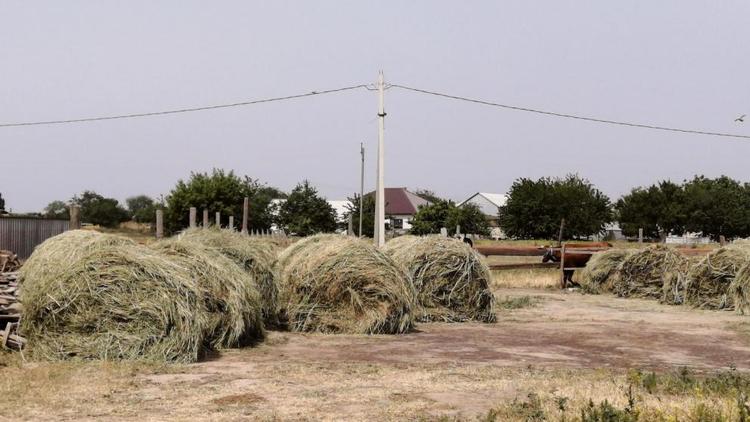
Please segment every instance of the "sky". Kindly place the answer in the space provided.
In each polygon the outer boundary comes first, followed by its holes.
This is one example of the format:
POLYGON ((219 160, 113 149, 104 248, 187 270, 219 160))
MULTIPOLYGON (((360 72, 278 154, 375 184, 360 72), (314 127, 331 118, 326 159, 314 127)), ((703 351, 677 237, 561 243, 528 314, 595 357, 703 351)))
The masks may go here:
MULTIPOLYGON (((750 111, 750 1, 663 1, 604 2, 598 1, 265 1, 17 1, 0 1, 0 124, 138 113, 245 101, 374 83, 382 69, 387 82, 511 105, 623 121, 750 135, 750 122, 734 122, 737 117, 750 111)), ((374 188, 377 139, 377 92, 362 89, 279 102, 173 115, 59 125, 0 128, 0 192, 13 212, 38 211, 54 200, 65 200, 87 189, 121 200, 134 195, 166 196, 178 180, 188 178, 191 172, 223 168, 287 190, 307 178, 329 199, 342 199, 359 190, 360 142, 366 147, 366 189, 374 188)), ((614 199, 634 188, 665 179, 680 181, 699 173, 713 178, 723 174, 750 183, 750 140, 693 135, 600 124, 489 107, 391 88, 386 91, 385 180, 388 187, 426 188, 453 200, 465 199, 475 192, 506 192, 517 178, 580 174, 614 199)))

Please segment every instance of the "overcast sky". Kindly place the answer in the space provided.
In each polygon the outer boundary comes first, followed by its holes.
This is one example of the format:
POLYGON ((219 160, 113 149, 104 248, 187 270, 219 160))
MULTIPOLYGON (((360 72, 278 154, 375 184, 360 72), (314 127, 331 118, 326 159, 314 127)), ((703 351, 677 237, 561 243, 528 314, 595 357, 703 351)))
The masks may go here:
MULTIPOLYGON (((387 1, 371 2, 329 1, 204 2, 194 1, 4 1, 0 2, 0 123, 74 118, 153 111, 266 98, 375 82, 380 68, 389 82, 520 106, 620 120, 750 135, 750 119, 742 125, 733 119, 750 111, 750 1, 646 1, 620 2, 584 1, 387 1)), ((366 142, 366 186, 374 186, 377 138, 377 95, 362 89, 283 102, 159 117, 48 126, 0 128, 0 192, 14 211, 39 211, 52 200, 69 198, 87 188, 121 200, 135 194, 166 195, 178 179, 216 167, 246 174, 288 191, 301 179, 310 179, 328 199, 346 198, 359 187, 359 142, 366 142)), ((613 199, 634 187, 664 179, 679 181, 698 173, 750 181, 750 141, 635 129, 537 115, 432 97, 393 88, 386 92, 386 185, 428 188, 458 201, 477 191, 505 192, 517 177, 561 176, 574 171, 590 180, 613 199)))

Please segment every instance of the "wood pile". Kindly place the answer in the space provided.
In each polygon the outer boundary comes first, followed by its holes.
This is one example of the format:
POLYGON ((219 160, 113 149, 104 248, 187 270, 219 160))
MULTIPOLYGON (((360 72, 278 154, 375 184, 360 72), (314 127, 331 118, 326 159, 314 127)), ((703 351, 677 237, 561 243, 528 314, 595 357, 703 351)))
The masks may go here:
POLYGON ((0 348, 7 348, 15 350, 19 350, 25 345, 25 339, 17 334, 21 311, 21 304, 17 301, 18 279, 18 272, 0 272, 0 348))
POLYGON ((0 250, 0 273, 17 271, 20 266, 20 262, 16 254, 10 251, 4 250, 0 250))

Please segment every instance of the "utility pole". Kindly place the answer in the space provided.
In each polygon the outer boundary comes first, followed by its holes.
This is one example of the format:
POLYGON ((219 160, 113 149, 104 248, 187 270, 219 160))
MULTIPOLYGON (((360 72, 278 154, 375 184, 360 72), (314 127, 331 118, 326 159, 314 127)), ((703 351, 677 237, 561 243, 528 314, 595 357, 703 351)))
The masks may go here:
POLYGON ((384 110, 384 77, 382 69, 379 74, 377 86, 379 94, 379 110, 378 114, 379 120, 379 128, 378 149, 375 212, 374 242, 376 247, 382 247, 385 243, 385 209, 384 186, 384 122, 386 114, 384 110))
POLYGON ((362 142, 361 144, 361 180, 360 187, 359 210, 359 229, 358 233, 360 238, 364 235, 362 233, 363 227, 363 204, 364 182, 364 173, 365 151, 364 147, 362 142))

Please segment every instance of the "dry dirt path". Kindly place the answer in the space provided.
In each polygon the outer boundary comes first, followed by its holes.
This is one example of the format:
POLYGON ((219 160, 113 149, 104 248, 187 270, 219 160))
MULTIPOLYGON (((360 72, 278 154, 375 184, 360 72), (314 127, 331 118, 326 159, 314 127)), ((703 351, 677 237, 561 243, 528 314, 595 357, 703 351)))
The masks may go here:
MULTIPOLYGON (((255 348, 227 351, 204 362, 149 372, 108 365, 80 364, 71 370, 47 363, 17 375, 30 378, 17 405, 5 407, 10 420, 102 418, 109 420, 419 420, 444 415, 474 418, 493 408, 525 400, 531 392, 543 398, 548 415, 555 415, 555 397, 569 397, 572 403, 586 403, 589 399, 621 403, 627 368, 649 368, 667 371, 685 365, 705 372, 734 366, 750 371, 750 319, 725 312, 697 311, 639 300, 629 300, 552 291, 511 289, 498 291, 498 297, 529 296, 540 298, 536 306, 513 310, 499 310, 498 324, 421 324, 418 332, 401 336, 342 336, 272 332, 265 343, 255 348)), ((685 408, 680 398, 645 398, 648 404, 663 408, 685 408)))

